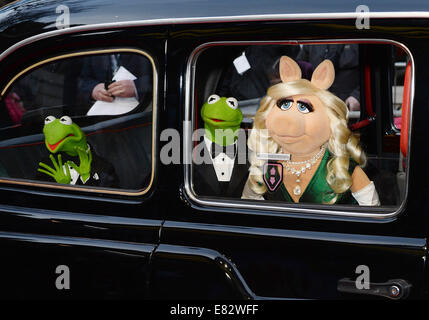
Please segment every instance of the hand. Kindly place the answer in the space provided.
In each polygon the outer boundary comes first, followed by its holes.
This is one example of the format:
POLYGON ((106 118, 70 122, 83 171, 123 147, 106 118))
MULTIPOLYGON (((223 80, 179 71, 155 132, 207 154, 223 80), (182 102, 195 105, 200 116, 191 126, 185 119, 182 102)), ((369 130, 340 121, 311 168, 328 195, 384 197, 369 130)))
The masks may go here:
POLYGON ((350 111, 359 111, 360 109, 360 104, 358 100, 354 97, 353 96, 349 96, 345 101, 345 103, 348 107, 350 111))
POLYGON ((45 169, 43 169, 39 168, 38 171, 42 173, 46 174, 54 178, 57 183, 68 184, 70 184, 71 178, 71 177, 68 165, 65 166, 66 172, 64 172, 63 164, 62 161, 61 154, 58 155, 58 164, 56 161, 53 155, 51 153, 50 158, 54 166, 54 168, 51 167, 41 162, 39 162, 39 166, 43 168, 45 169))
POLYGON ((70 161, 67 162, 68 166, 69 165, 77 171, 81 177, 84 183, 89 179, 91 171, 92 154, 90 150, 89 150, 87 154, 86 150, 80 147, 75 147, 76 152, 78 153, 80 162, 79 166, 77 166, 74 162, 70 161))
POLYGON ((135 88, 134 84, 132 80, 119 80, 121 81, 116 81, 109 85, 108 90, 107 92, 113 96, 118 97, 134 97, 135 95, 135 88))
POLYGON ((98 100, 108 102, 113 102, 114 98, 104 87, 104 83, 98 83, 93 89, 92 93, 92 97, 94 100, 98 100))

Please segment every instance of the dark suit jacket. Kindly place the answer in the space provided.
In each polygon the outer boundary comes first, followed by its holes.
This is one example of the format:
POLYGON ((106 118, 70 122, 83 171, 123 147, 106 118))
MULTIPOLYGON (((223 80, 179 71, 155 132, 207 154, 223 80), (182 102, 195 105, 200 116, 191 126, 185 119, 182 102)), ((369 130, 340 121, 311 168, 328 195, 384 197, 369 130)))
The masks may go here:
MULTIPOLYGON (((82 70, 80 75, 79 88, 80 99, 82 104, 89 108, 94 102, 91 97, 92 91, 97 84, 109 81, 113 78, 111 55, 101 55, 86 57, 83 63, 82 70)), ((118 67, 123 66, 137 78, 134 82, 137 92, 138 92, 139 102, 144 104, 152 95, 152 79, 153 73, 151 63, 147 58, 140 55, 128 53, 120 53, 118 60, 118 67)))
POLYGON ((251 67, 252 68, 240 75, 237 71, 232 62, 229 68, 224 74, 216 91, 221 96, 234 97, 239 100, 243 100, 257 98, 264 96, 267 90, 273 83, 274 79, 279 78, 278 63, 281 56, 286 55, 294 58, 298 52, 298 46, 270 45, 271 46, 260 45, 246 47, 245 51, 246 57, 251 67))
POLYGON ((229 182, 219 182, 216 175, 215 169, 212 163, 209 150, 206 147, 204 141, 201 141, 204 145, 203 152, 204 160, 205 160, 203 164, 193 164, 192 181, 196 195, 201 196, 210 196, 232 198, 241 198, 243 189, 248 177, 249 164, 247 160, 247 148, 245 143, 237 143, 237 154, 235 158, 234 168, 229 182), (246 159, 245 164, 239 164, 239 159, 246 159))
POLYGON ((335 79, 329 91, 338 96, 340 99, 345 100, 351 95, 360 101, 360 83, 359 60, 359 47, 355 44, 323 44, 319 45, 304 45, 301 51, 295 59, 308 61, 312 64, 314 69, 324 60, 327 59, 331 60, 335 68, 335 79))

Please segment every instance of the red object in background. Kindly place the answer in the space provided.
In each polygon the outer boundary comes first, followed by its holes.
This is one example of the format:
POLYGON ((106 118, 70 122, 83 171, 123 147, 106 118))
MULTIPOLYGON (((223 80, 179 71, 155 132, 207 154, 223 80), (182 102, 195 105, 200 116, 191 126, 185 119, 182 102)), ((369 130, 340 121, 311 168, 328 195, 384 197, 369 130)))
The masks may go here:
POLYGON ((13 123, 17 124, 21 123, 23 115, 26 111, 22 103, 20 98, 16 93, 12 92, 7 95, 5 99, 5 104, 10 117, 13 122, 13 123))
POLYGON ((363 120, 358 122, 351 125, 350 124, 350 128, 352 131, 357 130, 370 124, 371 122, 371 120, 369 119, 365 119, 363 120))
POLYGON ((372 103, 371 84, 371 69, 370 65, 366 64, 364 70, 365 92, 365 98, 366 112, 369 118, 370 117, 375 117, 375 114, 373 110, 372 103))
POLYGON ((397 129, 401 130, 402 117, 394 117, 394 124, 397 129))
POLYGON ((371 69, 370 65, 366 64, 364 68, 364 81, 365 85, 364 89, 365 91, 365 97, 366 113, 368 117, 368 118, 355 123, 351 125, 350 124, 350 129, 353 131, 357 130, 370 124, 375 118, 375 114, 373 110, 372 104, 371 85, 371 69))
POLYGON ((404 86, 402 106, 401 128, 400 147, 402 153, 405 159, 407 155, 409 124, 409 116, 410 98, 411 86, 410 88, 411 80, 411 64, 412 63, 408 62, 406 68, 404 80, 404 86))

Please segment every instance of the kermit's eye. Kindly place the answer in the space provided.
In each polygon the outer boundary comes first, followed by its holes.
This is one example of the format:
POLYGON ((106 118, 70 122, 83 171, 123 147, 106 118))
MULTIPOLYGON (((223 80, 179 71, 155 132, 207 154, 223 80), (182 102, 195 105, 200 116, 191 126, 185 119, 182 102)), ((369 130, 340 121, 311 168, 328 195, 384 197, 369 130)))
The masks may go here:
POLYGON ((220 100, 220 97, 218 95, 214 94, 212 95, 210 95, 207 101, 208 104, 213 104, 220 100))
POLYGON ((297 103, 297 107, 300 112, 305 114, 313 111, 313 108, 311 104, 298 101, 300 102, 297 103))
POLYGON ((68 116, 64 116, 60 118, 60 122, 63 124, 67 125, 71 125, 72 123, 72 119, 68 116))
POLYGON ((56 119, 54 116, 49 116, 45 118, 44 123, 45 125, 50 123, 56 119))
POLYGON ((232 97, 228 98, 226 100, 227 105, 231 108, 235 110, 235 108, 236 110, 238 106, 238 102, 237 99, 236 99, 232 97))
POLYGON ((293 100, 287 99, 281 99, 277 101, 277 105, 281 110, 285 111, 289 109, 290 109, 294 102, 293 100))

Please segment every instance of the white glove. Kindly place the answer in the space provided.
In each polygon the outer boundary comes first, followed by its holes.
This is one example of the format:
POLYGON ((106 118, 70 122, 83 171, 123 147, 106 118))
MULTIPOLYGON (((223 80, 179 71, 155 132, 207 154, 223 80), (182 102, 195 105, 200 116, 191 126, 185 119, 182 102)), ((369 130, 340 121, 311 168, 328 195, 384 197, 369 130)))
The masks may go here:
POLYGON ((356 199, 359 204, 359 205, 366 206, 379 206, 380 204, 379 197, 374 184, 372 180, 369 184, 360 190, 351 194, 356 199))

